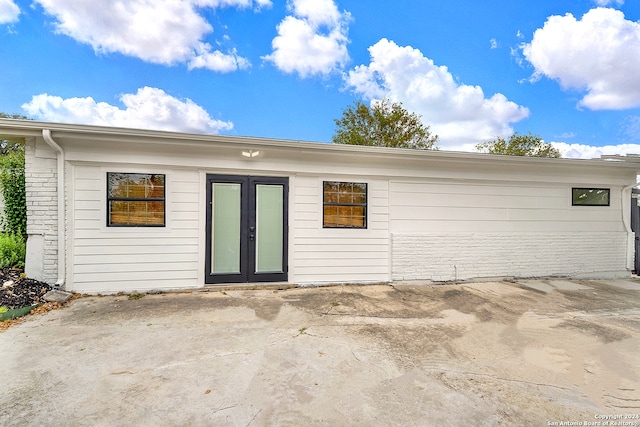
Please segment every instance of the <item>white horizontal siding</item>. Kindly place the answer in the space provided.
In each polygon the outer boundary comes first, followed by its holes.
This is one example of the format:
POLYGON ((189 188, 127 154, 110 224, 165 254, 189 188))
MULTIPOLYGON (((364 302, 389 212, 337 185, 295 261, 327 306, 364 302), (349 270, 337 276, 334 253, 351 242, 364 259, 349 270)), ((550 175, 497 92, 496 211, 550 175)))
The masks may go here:
MULTIPOLYGON (((163 254, 167 252, 166 248, 149 244, 145 245, 136 240, 135 244, 126 245, 126 239, 119 242, 112 242, 112 245, 105 244, 97 246, 91 242, 86 242, 78 241, 74 248, 74 255, 79 263, 82 256, 90 256, 94 255, 101 256, 114 253, 112 246, 119 246, 118 253, 123 256, 130 257, 134 255, 138 256, 163 254)), ((172 254, 178 255, 183 253, 188 254, 197 254, 198 250, 198 245, 193 243, 193 239, 186 239, 184 244, 177 243, 178 239, 171 241, 175 244, 172 250, 172 254)))
MULTIPOLYGON (((142 253, 116 254, 108 253, 109 264, 105 262, 105 253, 92 255, 75 255, 75 265, 78 267, 75 272, 78 272, 82 266, 90 266, 107 265, 111 266, 115 265, 136 264, 144 266, 151 264, 158 263, 162 253, 142 253)), ((194 259, 193 253, 187 252, 176 252, 171 254, 171 262, 192 262, 194 259)))
POLYGON ((622 203, 620 188, 609 186, 605 183, 598 185, 607 188, 611 188, 611 206, 605 207, 571 206, 571 184, 563 183, 532 184, 503 182, 499 183, 489 183, 425 181, 391 181, 390 186, 390 225, 392 232, 403 233, 417 232, 460 231, 506 232, 511 231, 533 232, 542 231, 624 231, 620 212, 622 203))
POLYGON ((202 286, 197 280, 200 256, 198 251, 200 195, 198 172, 193 171, 175 170, 164 168, 137 168, 112 166, 108 167, 76 165, 74 169, 72 243, 71 290, 90 293, 115 292, 122 290, 144 290, 183 288, 202 286), (147 173, 162 173, 166 175, 166 227, 106 227, 106 175, 107 171, 147 173))
MULTIPOLYGON (((151 249, 158 241, 158 237, 146 234, 144 235, 128 234, 130 235, 121 235, 111 239, 107 238, 101 238, 100 245, 97 247, 92 238, 74 236, 74 250, 80 251, 90 247, 93 248, 116 246, 121 247, 121 251, 125 252, 129 250, 135 250, 135 248, 139 248, 147 250, 160 250, 166 253, 166 248, 159 246, 160 249, 151 249)), ((187 236, 171 237, 171 242, 174 246, 187 247, 198 243, 191 237, 187 236)), ((91 234, 95 235, 95 231, 91 234)))
POLYGON ((389 252, 389 236, 388 181, 355 177, 321 176, 323 177, 295 177, 293 193, 294 197, 291 228, 293 246, 290 264, 293 275, 292 280, 300 284, 314 283, 379 282, 388 281, 390 277, 389 252), (322 224, 322 180, 331 180, 351 182, 368 182, 367 229, 323 229, 322 224))
MULTIPOLYGON (((180 269, 169 271, 122 271, 103 273, 78 273, 75 278, 80 283, 87 283, 102 282, 106 283, 117 282, 125 282, 129 289, 141 291, 161 289, 157 284, 158 280, 163 282, 166 288, 188 288, 189 282, 196 279, 197 275, 195 271, 191 272, 186 272, 180 269), (178 286, 178 285, 186 284, 186 286, 178 286)), ((111 292, 117 290, 109 288, 97 288, 95 285, 81 290, 81 292, 97 293, 104 292, 111 292)))
POLYGON ((616 218, 612 217, 610 209, 603 209, 596 207, 575 207, 570 209, 584 210, 577 215, 569 209, 535 208, 526 209, 516 208, 500 208, 476 206, 462 207, 428 207, 404 206, 396 211, 393 217, 395 221, 405 220, 410 221, 465 221, 469 222, 484 221, 539 221, 562 222, 574 221, 589 222, 621 222, 616 218))
MULTIPOLYGON (((144 292, 150 290, 148 287, 150 280, 144 277, 137 278, 133 275, 127 278, 99 275, 97 276, 81 277, 85 281, 90 281, 92 290, 87 292, 98 293, 110 293, 125 292, 129 293, 136 292, 144 292), (138 284, 141 288, 137 288, 138 284)), ((175 289, 176 283, 180 283, 180 277, 172 277, 166 275, 151 279, 153 284, 153 289, 175 289)), ((195 278, 185 277, 183 282, 188 283, 196 279, 195 278)), ((187 286, 181 287, 186 288, 187 286)))
POLYGON ((360 259, 365 252, 367 256, 371 258, 380 260, 384 259, 388 259, 388 254, 386 251, 380 250, 381 245, 363 247, 360 245, 354 245, 352 246, 346 245, 341 251, 332 253, 328 252, 324 252, 302 251, 297 255, 297 259, 302 262, 308 259, 315 260, 354 259, 360 259), (362 250, 361 252, 357 252, 352 249, 357 248, 362 250))

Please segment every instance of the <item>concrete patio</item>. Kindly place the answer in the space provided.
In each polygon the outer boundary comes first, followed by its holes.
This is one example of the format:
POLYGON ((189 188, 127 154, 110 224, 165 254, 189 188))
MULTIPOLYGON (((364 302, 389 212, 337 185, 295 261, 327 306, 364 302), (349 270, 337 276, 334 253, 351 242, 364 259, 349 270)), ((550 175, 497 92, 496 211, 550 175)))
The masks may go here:
POLYGON ((326 425, 337 426, 422 425, 550 425, 554 422, 597 422, 605 415, 640 414, 640 283, 636 280, 598 281, 534 280, 429 286, 413 284, 311 288, 210 291, 148 295, 135 300, 125 296, 84 297, 71 302, 66 308, 34 316, 0 333, 1 363, 0 426, 111 426, 115 425, 204 426, 326 425))

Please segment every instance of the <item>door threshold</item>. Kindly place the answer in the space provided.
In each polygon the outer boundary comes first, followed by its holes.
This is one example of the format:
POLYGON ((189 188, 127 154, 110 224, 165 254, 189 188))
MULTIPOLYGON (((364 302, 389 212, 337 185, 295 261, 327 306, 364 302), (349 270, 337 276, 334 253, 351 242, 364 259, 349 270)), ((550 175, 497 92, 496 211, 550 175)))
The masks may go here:
POLYGON ((297 285, 287 282, 257 282, 253 283, 236 283, 238 284, 231 283, 209 284, 205 284, 204 290, 209 291, 220 291, 243 290, 284 290, 298 287, 297 285))

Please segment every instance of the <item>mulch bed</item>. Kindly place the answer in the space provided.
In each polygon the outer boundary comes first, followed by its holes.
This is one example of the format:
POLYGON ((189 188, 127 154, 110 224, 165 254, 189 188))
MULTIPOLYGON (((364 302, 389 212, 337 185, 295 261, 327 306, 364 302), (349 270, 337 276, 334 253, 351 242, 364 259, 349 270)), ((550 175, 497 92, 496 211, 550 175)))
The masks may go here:
POLYGON ((25 277, 23 269, 9 268, 0 269, 0 307, 5 307, 9 310, 43 303, 47 302, 42 297, 52 288, 49 284, 25 277))

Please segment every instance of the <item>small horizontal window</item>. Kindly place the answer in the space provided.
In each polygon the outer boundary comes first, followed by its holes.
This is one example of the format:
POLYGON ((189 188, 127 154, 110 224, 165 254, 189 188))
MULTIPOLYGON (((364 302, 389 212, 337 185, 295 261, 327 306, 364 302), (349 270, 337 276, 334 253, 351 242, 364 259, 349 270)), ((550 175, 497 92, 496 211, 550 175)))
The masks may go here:
POLYGON ((610 189, 600 188, 572 188, 572 206, 610 206, 610 189))
POLYGON ((165 226, 165 175, 158 174, 115 173, 109 172, 107 176, 107 226, 138 226, 161 227, 165 226))
POLYGON ((367 228, 367 183, 335 182, 323 182, 323 228, 367 228))

